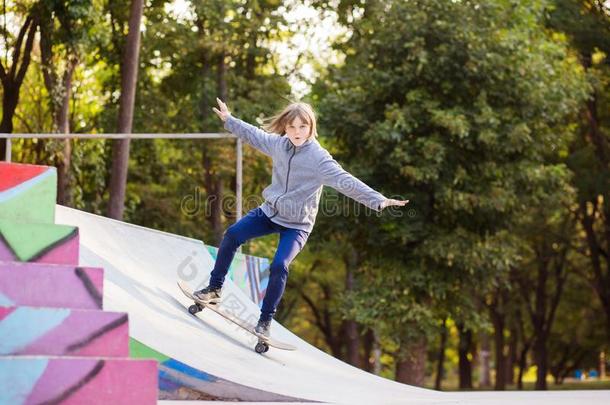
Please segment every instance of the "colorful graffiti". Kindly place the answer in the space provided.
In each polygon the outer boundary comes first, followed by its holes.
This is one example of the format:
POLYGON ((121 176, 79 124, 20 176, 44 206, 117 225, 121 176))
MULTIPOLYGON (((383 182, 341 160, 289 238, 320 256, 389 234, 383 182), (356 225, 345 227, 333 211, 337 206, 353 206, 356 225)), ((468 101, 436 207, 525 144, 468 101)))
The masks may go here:
POLYGON ((55 404, 70 405, 74 404, 107 405, 157 404, 157 362, 152 360, 110 359, 47 357, 24 357, 0 357, 0 381, 2 385, 0 392, 0 404, 55 404), (125 381, 134 381, 127 385, 125 381))
POLYGON ((27 165, 0 163, 0 404, 156 404, 158 371, 156 360, 129 360, 129 340, 128 315, 124 313, 101 311, 103 304, 103 268, 78 267, 79 253, 79 234, 78 227, 54 224, 57 176, 55 168, 27 165))
POLYGON ((78 265, 79 243, 78 229, 74 226, 34 223, 24 223, 0 218, 0 260, 7 261, 65 264, 78 265))
POLYGON ((43 355, 125 357, 129 356, 128 343, 128 314, 122 313, 94 310, 80 310, 60 308, 21 307, 0 307, 0 355, 43 355))
MULTIPOLYGON (((233 282, 260 307, 266 291, 269 279, 270 272, 269 268, 270 264, 268 259, 237 253, 234 258, 231 264, 228 275, 233 282)), ((211 246, 206 246, 214 259, 217 257, 218 248, 211 246)))
POLYGON ((20 222, 54 223, 57 175, 55 167, 29 165, 0 162, 0 217, 8 218, 20 222))
POLYGON ((103 269, 97 268, 47 264, 0 262, 0 306, 39 306, 59 308, 86 309, 102 309, 103 285, 103 269), (53 294, 43 293, 51 290, 53 294))
POLYGON ((221 400, 230 401, 238 398, 243 401, 270 402, 295 402, 297 399, 249 387, 226 380, 189 366, 186 364, 171 358, 149 347, 135 339, 130 338, 130 355, 135 358, 153 358, 159 362, 159 373, 158 377, 159 389, 159 399, 172 400, 221 400))

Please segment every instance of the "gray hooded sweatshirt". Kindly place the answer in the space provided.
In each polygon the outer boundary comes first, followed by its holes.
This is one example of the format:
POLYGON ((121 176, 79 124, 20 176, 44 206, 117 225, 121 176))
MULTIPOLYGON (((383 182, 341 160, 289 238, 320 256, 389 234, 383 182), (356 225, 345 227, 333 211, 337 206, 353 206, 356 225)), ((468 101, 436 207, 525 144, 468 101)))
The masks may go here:
POLYGON ((301 146, 295 146, 287 136, 268 133, 230 115, 225 122, 224 128, 255 148, 272 157, 272 183, 264 189, 262 194, 265 201, 260 207, 270 220, 285 227, 303 230, 310 233, 313 228, 318 210, 323 185, 328 186, 376 211, 381 211, 381 204, 386 198, 346 171, 336 162, 327 150, 322 147, 315 138, 311 137, 301 146))

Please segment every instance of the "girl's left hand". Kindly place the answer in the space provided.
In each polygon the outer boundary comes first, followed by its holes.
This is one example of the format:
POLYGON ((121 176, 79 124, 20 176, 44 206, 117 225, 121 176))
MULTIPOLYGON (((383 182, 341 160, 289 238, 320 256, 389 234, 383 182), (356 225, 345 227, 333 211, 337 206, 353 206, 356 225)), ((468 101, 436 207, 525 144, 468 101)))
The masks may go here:
POLYGON ((381 203, 381 209, 383 209, 390 206, 404 206, 410 201, 408 200, 399 200, 391 199, 387 199, 381 203))

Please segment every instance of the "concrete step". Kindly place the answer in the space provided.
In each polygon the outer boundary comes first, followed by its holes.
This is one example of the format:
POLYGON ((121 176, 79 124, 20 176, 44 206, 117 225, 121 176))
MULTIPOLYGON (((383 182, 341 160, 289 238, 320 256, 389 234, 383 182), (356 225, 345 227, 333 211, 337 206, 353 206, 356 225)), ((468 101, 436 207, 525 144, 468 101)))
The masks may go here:
POLYGON ((7 219, 24 222, 54 223, 55 208, 57 188, 57 175, 55 167, 0 162, 0 217, 7 219))
POLYGON ((0 307, 0 355, 44 355, 77 356, 89 357, 93 356, 116 357, 129 357, 129 342, 128 315, 124 313, 94 310, 81 310, 57 308, 17 307, 0 307))
POLYGON ((0 218, 0 261, 34 262, 39 263, 65 264, 78 265, 79 253, 79 237, 78 228, 73 226, 42 223, 22 222, 0 218))
POLYGON ((92 267, 79 267, 63 265, 11 262, 0 262, 0 306, 23 306, 46 307, 81 309, 102 309, 103 289, 103 269, 92 267))
POLYGON ((98 358, 30 356, 18 356, 14 357, 0 357, 0 404, 39 404, 43 403, 69 405, 77 404, 98 405, 131 405, 135 404, 142 405, 155 404, 157 399, 157 362, 153 360, 145 360, 98 358))

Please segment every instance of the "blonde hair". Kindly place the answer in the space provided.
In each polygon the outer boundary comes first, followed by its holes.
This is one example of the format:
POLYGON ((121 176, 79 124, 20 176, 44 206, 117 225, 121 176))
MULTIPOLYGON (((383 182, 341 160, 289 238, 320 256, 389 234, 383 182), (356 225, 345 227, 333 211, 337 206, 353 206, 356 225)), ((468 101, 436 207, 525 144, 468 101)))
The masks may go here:
POLYGON ((286 107, 280 113, 268 118, 268 123, 263 124, 263 129, 268 132, 276 133, 281 135, 285 135, 285 129, 287 125, 294 121, 294 119, 298 117, 303 121, 310 125, 310 132, 309 136, 317 137, 316 117, 312 107, 308 104, 303 102, 293 102, 286 107))

